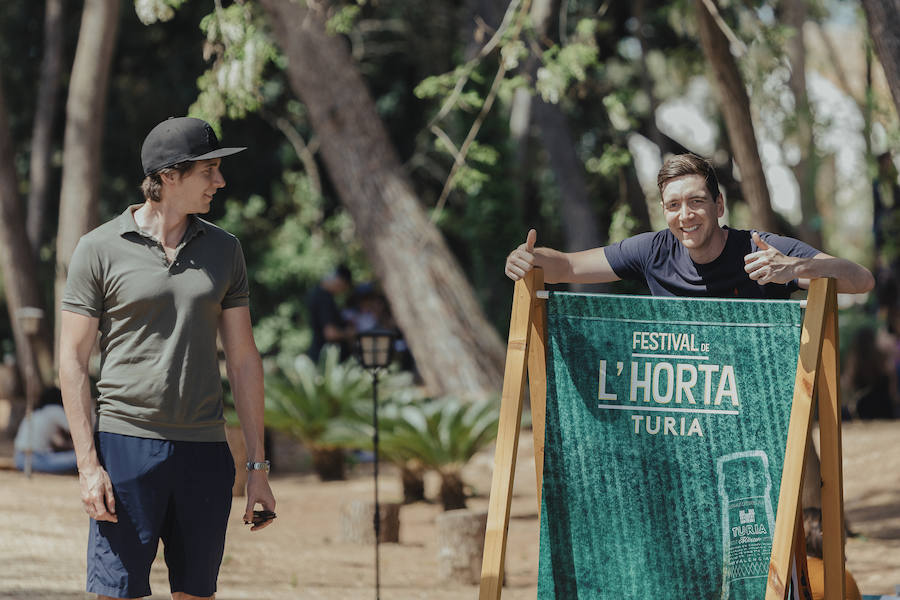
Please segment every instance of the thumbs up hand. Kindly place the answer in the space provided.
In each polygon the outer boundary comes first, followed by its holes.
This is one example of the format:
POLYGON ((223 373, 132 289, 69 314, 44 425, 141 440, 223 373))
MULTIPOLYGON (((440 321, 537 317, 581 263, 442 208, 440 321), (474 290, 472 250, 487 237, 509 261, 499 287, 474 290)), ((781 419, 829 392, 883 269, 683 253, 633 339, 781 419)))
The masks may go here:
POLYGON ((786 256, 775 248, 768 245, 760 236, 758 232, 752 231, 752 240, 760 250, 748 254, 744 257, 745 271, 749 274, 750 278, 760 284, 775 283, 784 284, 796 279, 794 268, 799 259, 786 256))
POLYGON ((527 235, 525 243, 519 246, 509 254, 506 261, 505 270, 506 275, 514 281, 521 279, 528 272, 534 267, 534 248, 536 240, 536 229, 530 229, 527 235))

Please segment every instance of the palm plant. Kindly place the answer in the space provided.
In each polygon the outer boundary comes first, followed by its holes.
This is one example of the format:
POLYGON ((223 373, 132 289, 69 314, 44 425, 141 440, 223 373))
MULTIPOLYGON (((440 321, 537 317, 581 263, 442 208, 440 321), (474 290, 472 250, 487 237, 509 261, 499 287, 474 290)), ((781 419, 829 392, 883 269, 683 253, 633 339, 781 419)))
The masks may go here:
POLYGON ((360 437, 358 410, 362 402, 371 396, 371 381, 368 373, 353 361, 340 362, 338 348, 328 346, 317 364, 304 354, 292 361, 280 360, 277 368, 266 376, 266 394, 265 417, 267 426, 294 436, 306 445, 312 456, 313 468, 322 480, 344 479, 344 448, 355 446, 360 437))
POLYGON ((499 419, 499 407, 494 399, 464 401, 450 396, 423 403, 412 403, 399 408, 397 417, 381 438, 384 454, 395 460, 418 460, 426 467, 436 470, 441 478, 440 498, 445 511, 466 507, 464 484, 460 471, 476 453, 496 438, 499 419))
MULTIPOLYGON (((405 407, 419 405, 426 400, 421 390, 412 386, 411 378, 408 373, 397 373, 380 409, 380 430, 391 435, 397 426, 398 421, 402 420, 405 407)), ((386 460, 392 463, 400 469, 401 481, 404 505, 426 500, 425 493, 424 476, 427 470, 426 465, 418 457, 395 451, 390 445, 385 449, 382 442, 381 449, 381 456, 386 460)))

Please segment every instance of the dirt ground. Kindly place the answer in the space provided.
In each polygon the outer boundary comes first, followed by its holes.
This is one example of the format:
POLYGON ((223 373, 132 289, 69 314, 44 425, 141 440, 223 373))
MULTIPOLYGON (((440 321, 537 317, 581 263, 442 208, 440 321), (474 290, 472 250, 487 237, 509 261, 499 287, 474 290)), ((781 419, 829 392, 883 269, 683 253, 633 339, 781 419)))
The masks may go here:
MULTIPOLYGON (((372 497, 371 471, 364 464, 354 469, 348 482, 320 483, 311 475, 295 473, 273 474, 272 483, 278 502, 275 525, 252 535, 241 523, 243 500, 236 497, 219 584, 218 600, 269 599, 349 600, 374 598, 374 547, 338 542, 340 504, 351 499, 368 500, 372 497)), ((83 593, 87 520, 80 506, 76 477, 36 475, 30 481, 16 471, 0 471, 0 584, 0 599, 35 600, 79 600, 90 597, 83 593)), ((889 594, 900 581, 900 422, 847 423, 843 436, 846 516, 854 536, 846 544, 847 563, 864 594, 889 594)), ((381 597, 388 600, 476 598, 477 586, 438 581, 435 518, 441 509, 435 504, 420 503, 401 508, 400 544, 381 545, 381 597)), ((530 432, 522 432, 510 527, 504 600, 534 599, 538 558, 538 520, 530 432)), ((468 504, 474 510, 486 510, 493 458, 489 451, 473 459, 465 473, 475 495, 468 504)), ((386 467, 379 481, 382 501, 396 500, 400 497, 399 476, 386 467)), ((160 552, 152 574, 153 600, 168 598, 168 585, 160 552)), ((425 491, 434 498, 438 482, 429 478, 425 491)))

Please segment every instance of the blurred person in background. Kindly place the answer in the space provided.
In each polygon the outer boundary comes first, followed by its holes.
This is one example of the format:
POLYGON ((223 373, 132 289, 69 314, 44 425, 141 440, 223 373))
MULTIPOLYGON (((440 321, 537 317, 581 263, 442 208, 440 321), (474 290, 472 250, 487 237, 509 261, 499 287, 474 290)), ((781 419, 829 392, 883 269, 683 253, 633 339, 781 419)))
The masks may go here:
POLYGON ((348 267, 340 265, 311 290, 307 298, 307 306, 312 334, 312 342, 306 354, 316 363, 325 344, 336 344, 341 350, 340 357, 343 362, 353 353, 353 342, 356 332, 353 326, 345 321, 337 304, 337 297, 348 292, 352 285, 352 276, 348 267))
POLYGON ((852 414, 863 420, 874 419, 889 419, 895 417, 895 407, 900 406, 900 389, 898 385, 895 361, 896 345, 895 337, 883 329, 866 326, 857 331, 851 343, 847 360, 842 375, 847 401, 852 410, 852 414))
POLYGON ((23 420, 19 427, 14 443, 15 454, 14 459, 17 470, 24 470, 27 450, 32 451, 32 471, 59 474, 73 474, 77 472, 76 461, 69 426, 62 403, 62 396, 59 388, 54 386, 45 389, 40 395, 38 408, 23 420))

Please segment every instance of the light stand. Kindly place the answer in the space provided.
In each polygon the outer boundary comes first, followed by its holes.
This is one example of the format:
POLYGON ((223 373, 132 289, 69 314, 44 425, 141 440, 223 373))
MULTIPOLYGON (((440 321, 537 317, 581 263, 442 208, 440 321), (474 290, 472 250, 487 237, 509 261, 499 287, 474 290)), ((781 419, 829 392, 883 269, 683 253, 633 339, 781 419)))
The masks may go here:
POLYGON ((33 348, 35 339, 40 329, 40 324, 44 313, 41 309, 34 307, 23 307, 15 312, 28 343, 27 362, 25 366, 26 410, 23 424, 29 428, 26 436, 27 442, 25 450, 24 471, 26 477, 30 478, 32 473, 34 438, 35 431, 32 416, 36 399, 39 393, 39 387, 38 376, 33 348))
POLYGON ((357 345, 358 353, 362 366, 372 374, 373 409, 374 501, 374 516, 373 521, 375 537, 375 600, 380 600, 380 574, 379 553, 380 531, 381 523, 378 496, 379 439, 378 426, 378 408, 377 383, 379 371, 389 365, 391 360, 394 340, 396 336, 395 332, 384 330, 371 330, 357 333, 357 345))

